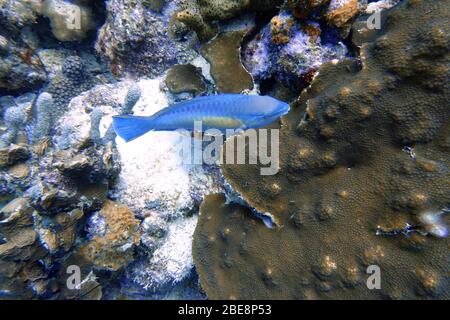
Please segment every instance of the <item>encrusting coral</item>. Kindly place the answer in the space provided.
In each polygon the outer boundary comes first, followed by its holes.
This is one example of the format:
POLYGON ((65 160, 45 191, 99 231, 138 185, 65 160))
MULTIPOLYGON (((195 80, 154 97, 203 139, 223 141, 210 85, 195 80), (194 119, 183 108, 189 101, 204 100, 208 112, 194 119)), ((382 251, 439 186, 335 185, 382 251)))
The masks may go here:
POLYGON ((240 31, 231 31, 222 33, 216 37, 216 38, 202 46, 201 51, 204 56, 211 63, 211 74, 215 81, 216 85, 217 91, 223 93, 239 93, 245 90, 252 89, 254 85, 252 76, 249 73, 242 65, 240 55, 240 49, 243 38, 247 32, 239 30, 240 31))
POLYGON ((130 1, 122 0, 112 0, 107 2, 106 22, 99 30, 99 34, 95 46, 97 51, 109 61, 111 71, 116 75, 125 75, 130 73, 139 76, 148 76, 152 77, 161 75, 167 68, 174 64, 188 62, 194 55, 194 50, 184 43, 174 41, 169 35, 169 21, 176 8, 177 1, 162 4, 159 11, 148 10, 147 2, 135 0, 130 1))
POLYGON ((339 60, 344 58, 347 53, 347 49, 342 42, 334 43, 328 43, 322 40, 321 29, 318 23, 314 22, 310 22, 301 24, 288 12, 281 12, 280 14, 272 18, 271 22, 267 25, 250 41, 246 44, 243 54, 243 63, 258 83, 266 79, 273 78, 286 86, 296 88, 297 92, 301 89, 309 84, 312 77, 320 66, 324 63, 335 59, 339 60))
POLYGON ((192 30, 195 31, 198 37, 201 41, 205 42, 213 38, 219 30, 215 22, 220 21, 225 21, 239 16, 247 12, 258 12, 260 13, 275 10, 281 5, 283 1, 279 0, 199 0, 189 1, 185 3, 181 3, 182 10, 175 13, 174 18, 183 23, 192 30))
POLYGON ((83 61, 79 56, 69 56, 64 61, 62 68, 62 72, 54 76, 50 81, 47 90, 52 96, 55 108, 55 117, 57 118, 65 112, 70 101, 74 97, 85 91, 89 90, 95 83, 95 80, 89 72, 87 71, 83 61))
POLYGON ((223 197, 216 196, 203 203, 193 245, 194 260, 203 288, 211 299, 349 298, 448 299, 450 295, 448 248, 450 190, 448 186, 449 118, 448 82, 450 51, 448 14, 449 1, 430 1, 406 0, 385 13, 381 30, 371 39, 361 45, 361 65, 353 61, 324 64, 310 87, 303 92, 289 114, 280 120, 280 170, 275 176, 260 176, 261 165, 223 165, 223 172, 228 182, 252 206, 260 212, 271 214, 277 227, 270 229, 253 217, 247 208, 225 204, 223 197), (378 265, 381 271, 381 290, 370 290, 366 285, 369 265, 378 265))
POLYGON ((69 1, 63 0, 17 0, 13 1, 7 0, 0 0, 0 25, 3 18, 6 23, 21 28, 30 24, 36 24, 39 16, 49 18, 51 30, 55 38, 61 41, 78 41, 84 39, 87 35, 88 31, 92 30, 95 26, 94 18, 92 13, 92 9, 87 5, 88 1, 82 0, 69 1))

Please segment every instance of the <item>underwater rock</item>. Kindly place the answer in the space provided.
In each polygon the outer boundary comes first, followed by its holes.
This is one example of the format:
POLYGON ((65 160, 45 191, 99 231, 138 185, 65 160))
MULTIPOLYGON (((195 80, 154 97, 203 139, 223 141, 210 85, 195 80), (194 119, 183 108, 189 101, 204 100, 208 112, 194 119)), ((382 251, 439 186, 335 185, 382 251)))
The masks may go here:
MULTIPOLYGON (((439 8, 450 5, 449 1, 403 1, 386 13, 386 20, 379 35, 361 46, 361 69, 355 62, 327 63, 321 67, 311 86, 303 92, 289 114, 280 120, 280 171, 275 176, 260 176, 261 165, 223 165, 222 170, 227 181, 252 206, 260 212, 270 212, 280 227, 270 229, 250 216, 248 209, 224 204, 223 196, 210 198, 202 206, 193 246, 195 266, 200 275, 201 285, 211 299, 264 299, 321 298, 328 299, 363 298, 424 299, 449 297, 448 260, 449 237, 438 237, 428 219, 423 220, 422 213, 440 211, 450 203, 448 183, 449 126, 445 122, 449 117, 447 80, 450 44, 444 35, 448 33, 448 12, 439 8), (374 263, 381 268, 383 283, 380 290, 366 290, 367 268, 374 263), (278 185, 277 192, 273 194, 272 185, 278 185)), ((448 214, 442 214, 438 225, 448 226, 448 214)))
POLYGON ((330 1, 331 0, 288 0, 287 3, 294 16, 299 19, 304 19, 311 15, 315 10, 325 7, 330 1))
POLYGON ((171 222, 159 246, 153 251, 149 257, 131 266, 128 271, 128 276, 145 289, 159 289, 176 284, 187 278, 193 270, 192 249, 191 247, 193 235, 197 221, 197 216, 192 217, 179 219, 177 221, 171 222))
POLYGON ((3 32, 0 35, 1 42, 0 57, 0 90, 4 90, 8 92, 31 90, 38 88, 47 80, 47 75, 43 66, 39 58, 34 49, 27 44, 19 34, 17 37, 12 34, 2 34, 3 32))
POLYGON ((161 75, 168 67, 174 64, 187 62, 196 56, 195 52, 184 43, 174 41, 168 34, 170 17, 174 11, 177 4, 169 3, 163 7, 161 12, 155 12, 146 7, 145 3, 141 1, 109 0, 107 4, 107 16, 105 24, 100 28, 96 46, 96 50, 109 60, 111 71, 116 75, 124 75, 130 73, 137 76, 147 76, 152 77, 161 75))
POLYGON ((14 2, 9 0, 0 0, 0 25, 9 26, 15 26, 21 28, 28 24, 36 23, 38 13, 41 8, 42 4, 42 0, 15 0, 14 2))
POLYGON ((323 63, 337 59, 343 59, 347 53, 347 49, 344 44, 340 43, 336 44, 322 42, 320 34, 321 32, 320 27, 317 23, 313 23, 302 25, 295 21, 291 15, 283 11, 277 16, 266 26, 245 46, 243 54, 243 63, 246 68, 253 76, 257 82, 273 77, 284 85, 291 88, 295 88, 296 92, 309 84, 317 70, 323 63))
POLYGON ((78 1, 70 2, 62 0, 44 0, 40 13, 49 19, 53 35, 60 41, 79 41, 85 38, 87 34, 87 32, 95 28, 95 24, 93 18, 92 11, 90 7, 83 5, 87 2, 78 1), (70 19, 74 13, 78 14, 76 20, 72 21, 70 19))
POLYGON ((46 90, 52 95, 54 106, 54 118, 57 119, 67 111, 69 102, 72 98, 77 96, 93 87, 96 81, 86 69, 83 60, 77 56, 68 56, 64 61, 61 73, 53 76, 46 90))
POLYGON ((326 12, 325 17, 328 23, 335 26, 340 28, 343 27, 363 9, 365 9, 363 5, 364 1, 352 0, 331 0, 326 12))
POLYGON ((38 234, 33 229, 33 216, 34 210, 27 198, 16 198, 3 207, 0 212, 0 235, 2 239, 0 246, 0 267, 2 271, 0 274, 0 290, 2 293, 2 297, 13 298, 29 299, 34 296, 33 287, 37 282, 48 277, 48 273, 39 265, 38 261, 46 256, 45 250, 40 245, 38 238, 38 234))
POLYGON ((16 164, 18 162, 27 160, 30 156, 30 152, 26 145, 20 145, 10 144, 8 148, 0 149, 0 167, 16 164))
POLYGON ((242 65, 240 57, 240 49, 243 38, 246 32, 244 31, 229 31, 221 34, 211 41, 203 45, 201 49, 202 55, 211 63, 211 74, 215 81, 217 89, 220 93, 240 93, 245 90, 249 90, 253 89, 253 81, 252 77, 242 65))
POLYGON ((185 65, 176 65, 172 67, 168 70, 165 82, 170 92, 175 94, 179 93, 188 92, 197 95, 206 91, 206 87, 205 80, 202 74, 202 70, 190 64, 185 65))
POLYGON ((86 1, 78 0, 74 1, 56 0, 18 0, 12 1, 6 0, 2 0, 0 8, 0 24, 4 24, 8 28, 22 28, 27 25, 37 24, 38 17, 42 16, 49 19, 52 33, 55 38, 60 41, 78 41, 84 39, 89 31, 95 28, 95 24, 91 8, 86 5, 86 1))
POLYGON ((377 1, 368 3, 366 9, 365 8, 365 13, 369 13, 369 14, 387 9, 389 9, 398 4, 398 3, 403 0, 381 0, 377 1))
POLYGON ((139 224, 139 220, 135 219, 134 214, 127 206, 123 205, 107 200, 99 212, 90 217, 90 221, 88 231, 91 240, 80 248, 80 253, 86 257, 85 259, 93 264, 95 269, 116 271, 124 267, 133 260, 133 256, 134 246, 140 242, 140 235, 138 231, 139 224))
POLYGON ((7 148, 11 144, 16 144, 20 142, 21 136, 24 134, 25 126, 30 117, 31 112, 36 96, 35 94, 29 93, 18 97, 9 99, 4 112, 3 117, 3 122, 5 126, 4 131, 0 138, 0 148, 7 148))
POLYGON ((53 118, 55 114, 53 99, 51 95, 46 92, 42 92, 38 97, 36 101, 36 123, 33 132, 33 142, 41 141, 49 136, 53 123, 53 118))
POLYGON ((198 38, 203 42, 210 40, 216 35, 219 30, 216 24, 217 21, 224 21, 239 17, 247 12, 254 12, 263 13, 277 10, 283 1, 279 0, 198 0, 192 1, 180 2, 180 10, 174 14, 174 18, 185 25, 190 29, 196 33, 198 38))
POLYGON ((35 216, 35 229, 39 234, 41 242, 50 254, 55 254, 61 251, 64 252, 69 252, 72 248, 76 240, 78 224, 84 216, 84 212, 79 209, 75 209, 68 212, 63 212, 58 214, 50 220, 42 216, 35 216))

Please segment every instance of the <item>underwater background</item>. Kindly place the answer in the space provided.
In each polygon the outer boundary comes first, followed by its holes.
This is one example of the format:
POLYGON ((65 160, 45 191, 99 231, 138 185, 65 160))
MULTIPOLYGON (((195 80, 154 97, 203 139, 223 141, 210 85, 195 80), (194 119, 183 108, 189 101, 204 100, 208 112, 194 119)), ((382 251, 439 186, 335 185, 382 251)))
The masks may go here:
POLYGON ((0 0, 0 299, 449 299, 450 135, 449 117, 450 0, 93 0, 0 0), (116 136, 112 124, 113 115, 151 115, 168 106, 197 97, 225 93, 261 94, 289 103, 292 111, 270 126, 280 131, 279 171, 271 176, 260 175, 261 164, 181 165, 178 132, 152 132, 128 143, 116 136), (368 267, 376 265, 382 272, 381 288, 371 291, 366 284, 368 267), (275 226, 268 227, 262 217, 270 217, 275 226))

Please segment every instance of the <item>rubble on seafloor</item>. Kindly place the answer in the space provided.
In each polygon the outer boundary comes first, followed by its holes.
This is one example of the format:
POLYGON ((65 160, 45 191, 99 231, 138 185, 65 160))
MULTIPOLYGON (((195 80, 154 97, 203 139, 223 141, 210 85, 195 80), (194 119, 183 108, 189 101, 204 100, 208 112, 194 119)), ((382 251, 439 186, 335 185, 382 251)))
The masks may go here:
MULTIPOLYGON (((448 175, 448 128, 445 124, 448 65, 447 14, 437 9, 437 1, 387 0, 279 0, 174 0, 44 1, 0 0, 0 270, 0 299, 55 299, 356 298, 448 298, 448 287, 448 195, 445 179, 448 175), (113 115, 150 115, 175 102, 216 93, 268 94, 290 103, 292 111, 280 120, 280 172, 274 176, 259 176, 259 166, 195 165, 184 163, 179 148, 189 138, 174 132, 151 132, 128 144, 116 136, 111 124, 113 115), (365 268, 373 263, 381 266, 384 281, 383 290, 365 291, 365 268), (381 30, 368 28, 367 18, 381 10, 381 30), (80 10, 80 28, 70 28, 67 12, 80 10), (70 276, 79 273, 79 282, 70 276)), ((439 6, 450 7, 447 0, 439 6)))

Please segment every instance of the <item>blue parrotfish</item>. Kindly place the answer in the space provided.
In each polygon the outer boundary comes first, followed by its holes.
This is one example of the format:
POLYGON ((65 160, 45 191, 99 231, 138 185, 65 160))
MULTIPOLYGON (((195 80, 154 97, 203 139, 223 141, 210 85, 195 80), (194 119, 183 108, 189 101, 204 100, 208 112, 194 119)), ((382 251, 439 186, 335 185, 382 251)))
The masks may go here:
POLYGON ((193 131, 195 121, 201 121, 203 130, 216 129, 224 132, 228 129, 240 129, 244 130, 252 128, 260 128, 272 123, 282 116, 289 112, 289 104, 268 96, 233 94, 221 94, 195 98, 191 100, 174 104, 165 108, 150 116, 140 116, 122 115, 113 117, 113 125, 117 134, 127 142, 135 139, 150 131, 174 131, 180 129, 193 131))

